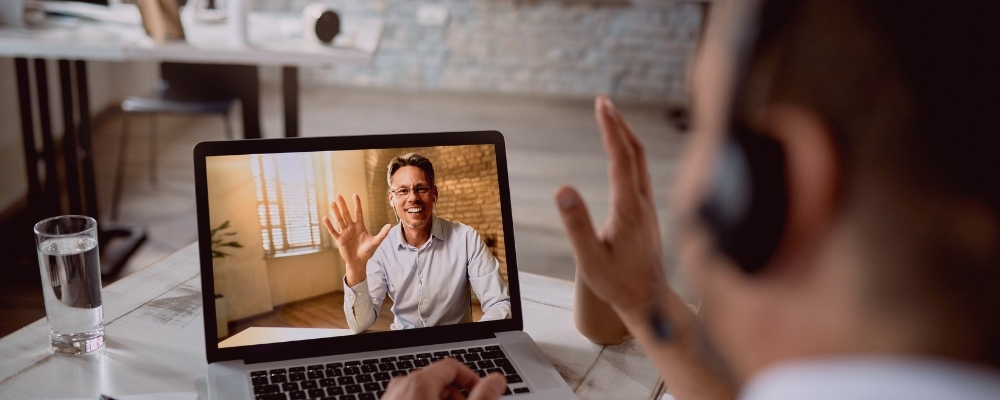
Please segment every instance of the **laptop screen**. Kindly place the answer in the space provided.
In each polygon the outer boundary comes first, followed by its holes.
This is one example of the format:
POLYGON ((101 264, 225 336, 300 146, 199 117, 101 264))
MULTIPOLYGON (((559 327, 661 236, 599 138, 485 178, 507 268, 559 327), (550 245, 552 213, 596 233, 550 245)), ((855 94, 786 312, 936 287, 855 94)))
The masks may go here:
POLYGON ((505 225, 496 144, 490 143, 417 147, 205 155, 204 159, 204 193, 199 193, 199 202, 207 201, 207 212, 199 211, 210 227, 212 282, 214 288, 217 343, 220 349, 359 335, 509 319, 513 316, 504 229, 505 225))

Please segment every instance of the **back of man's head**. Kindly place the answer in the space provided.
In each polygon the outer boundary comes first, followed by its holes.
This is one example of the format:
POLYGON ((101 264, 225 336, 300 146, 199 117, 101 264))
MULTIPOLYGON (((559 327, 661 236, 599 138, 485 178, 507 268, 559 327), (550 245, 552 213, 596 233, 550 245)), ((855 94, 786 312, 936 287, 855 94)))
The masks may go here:
POLYGON ((766 104, 793 103, 814 111, 829 127, 839 153, 841 176, 839 199, 844 216, 856 226, 865 264, 863 293, 875 309, 887 315, 906 315, 924 322, 929 341, 938 341, 940 354, 1000 365, 1000 182, 1000 134, 996 120, 1000 114, 999 12, 997 2, 949 2, 834 0, 764 0, 758 25, 760 33, 748 66, 747 85, 736 109, 738 114, 749 115, 766 104))

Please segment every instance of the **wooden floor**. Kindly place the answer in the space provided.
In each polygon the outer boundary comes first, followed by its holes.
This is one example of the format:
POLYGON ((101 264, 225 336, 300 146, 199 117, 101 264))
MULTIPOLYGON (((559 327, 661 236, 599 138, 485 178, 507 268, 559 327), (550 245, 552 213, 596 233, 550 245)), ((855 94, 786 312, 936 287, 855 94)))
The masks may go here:
MULTIPOLYGON (((562 184, 573 185, 583 194, 597 228, 604 224, 608 205, 606 159, 594 119, 591 99, 559 99, 505 95, 405 92, 391 90, 332 87, 302 87, 300 123, 302 136, 316 136, 473 130, 498 130, 505 135, 507 151, 518 269, 571 281, 575 275, 573 255, 551 195, 562 184)), ((149 151, 148 119, 140 117, 133 119, 133 133, 129 144, 120 220, 146 226, 149 238, 123 270, 123 276, 141 269, 197 240, 191 148, 200 141, 225 139, 222 120, 214 116, 197 117, 164 115, 158 118, 158 182, 149 181, 148 157, 149 151)), ((686 138, 669 125, 664 106, 618 105, 646 147, 661 227, 668 227, 667 189, 686 138)), ((95 128, 93 145, 100 208, 103 216, 101 223, 107 224, 122 120, 113 116, 95 128)), ((35 277, 0 291, 0 337, 44 316, 37 272, 35 277)), ((265 85, 261 96, 262 126, 265 137, 283 137, 282 107, 279 87, 265 85)), ((240 118, 233 112, 234 128, 241 132, 240 118)), ((663 229, 663 237, 669 250, 670 230, 663 229)), ((16 229, 30 233, 30 225, 16 229)), ((28 263, 35 255, 27 250, 28 263)))
MULTIPOLYGON (((343 307, 344 295, 341 291, 318 296, 277 307, 271 312, 265 314, 236 321, 229 323, 229 332, 231 336, 251 327, 284 327, 307 328, 330 328, 349 329, 343 307)), ((368 330, 373 331, 388 331, 393 321, 393 316, 391 309, 393 303, 391 299, 386 298, 381 307, 377 320, 368 330)), ((482 317, 483 313, 479 304, 473 304, 473 321, 477 321, 482 317)))

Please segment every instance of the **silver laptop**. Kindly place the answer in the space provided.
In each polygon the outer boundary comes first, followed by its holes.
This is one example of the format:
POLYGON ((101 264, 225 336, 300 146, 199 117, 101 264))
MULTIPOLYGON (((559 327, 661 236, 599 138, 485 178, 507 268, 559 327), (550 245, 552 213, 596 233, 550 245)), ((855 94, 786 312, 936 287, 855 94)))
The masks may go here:
POLYGON ((523 327, 504 141, 497 131, 200 142, 194 149, 199 239, 210 399, 378 399, 392 380, 447 357, 458 359, 481 376, 494 372, 505 374, 509 384, 504 398, 543 399, 577 398, 523 327), (352 220, 356 211, 355 194, 367 233, 375 236, 386 224, 392 227, 366 265, 364 281, 349 287, 345 259, 323 221, 335 212, 330 205, 339 195, 346 199, 352 220), (430 236, 421 244, 404 236, 423 224, 430 223, 430 236), (400 181, 388 173, 395 160, 400 181))

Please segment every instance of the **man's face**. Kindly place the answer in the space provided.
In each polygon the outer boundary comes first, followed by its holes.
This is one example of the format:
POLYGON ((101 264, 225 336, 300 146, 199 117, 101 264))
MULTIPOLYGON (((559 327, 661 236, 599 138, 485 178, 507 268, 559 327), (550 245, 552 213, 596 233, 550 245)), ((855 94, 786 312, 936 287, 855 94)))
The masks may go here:
POLYGON ((437 194, 436 188, 431 187, 426 175, 422 169, 412 166, 403 166, 392 175, 389 196, 390 201, 397 216, 406 228, 417 229, 425 227, 432 216, 433 206, 436 200, 437 194), (430 190, 422 194, 418 194, 416 189, 430 187, 430 190), (399 188, 409 192, 405 195, 392 193, 393 191, 400 192, 399 188))

